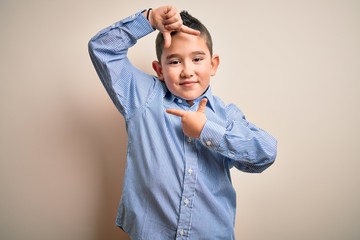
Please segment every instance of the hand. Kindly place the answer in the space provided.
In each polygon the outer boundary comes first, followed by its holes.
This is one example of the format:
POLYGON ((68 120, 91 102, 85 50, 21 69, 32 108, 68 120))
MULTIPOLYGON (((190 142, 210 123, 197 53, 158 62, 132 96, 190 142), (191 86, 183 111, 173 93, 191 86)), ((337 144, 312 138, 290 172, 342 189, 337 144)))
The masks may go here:
POLYGON ((195 138, 199 138, 202 130, 207 120, 205 113, 206 106, 207 100, 206 98, 203 98, 200 102, 198 110, 196 112, 180 110, 176 109, 167 109, 166 112, 173 115, 181 117, 182 126, 184 134, 189 137, 195 138))
POLYGON ((152 26, 157 29, 163 34, 164 38, 164 48, 170 47, 171 43, 171 32, 176 31, 180 31, 189 34, 195 35, 199 35, 200 33, 199 31, 195 30, 184 25, 183 24, 180 14, 175 7, 171 6, 164 6, 151 10, 149 16, 149 21, 152 26))

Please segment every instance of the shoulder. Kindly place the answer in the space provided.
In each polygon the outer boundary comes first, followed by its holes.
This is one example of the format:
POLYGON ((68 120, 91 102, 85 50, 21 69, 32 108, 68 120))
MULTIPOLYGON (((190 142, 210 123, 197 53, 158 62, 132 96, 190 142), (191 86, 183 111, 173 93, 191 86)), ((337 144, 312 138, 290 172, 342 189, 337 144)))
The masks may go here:
POLYGON ((215 111, 218 115, 220 115, 224 116, 227 120, 243 118, 244 116, 243 112, 242 112, 238 106, 232 103, 225 103, 221 98, 217 96, 213 96, 214 107, 215 111))

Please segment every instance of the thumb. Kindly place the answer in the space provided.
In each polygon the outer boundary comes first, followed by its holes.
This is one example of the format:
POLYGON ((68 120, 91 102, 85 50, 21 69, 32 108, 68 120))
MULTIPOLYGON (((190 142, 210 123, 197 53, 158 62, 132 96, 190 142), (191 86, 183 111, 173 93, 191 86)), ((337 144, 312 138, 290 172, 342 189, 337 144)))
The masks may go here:
POLYGON ((206 99, 208 98, 204 98, 202 99, 201 99, 198 110, 196 111, 199 112, 205 113, 206 105, 208 100, 206 99))
POLYGON ((164 48, 169 48, 171 44, 171 32, 165 31, 163 32, 164 42, 164 48))

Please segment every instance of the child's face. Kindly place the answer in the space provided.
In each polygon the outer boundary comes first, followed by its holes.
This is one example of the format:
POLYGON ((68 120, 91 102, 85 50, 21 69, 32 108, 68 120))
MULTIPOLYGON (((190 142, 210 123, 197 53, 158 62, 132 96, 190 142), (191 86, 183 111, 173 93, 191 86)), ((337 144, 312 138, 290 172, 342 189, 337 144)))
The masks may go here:
POLYGON ((154 61, 153 64, 153 68, 157 73, 160 80, 165 82, 166 86, 173 94, 186 100, 190 104, 192 104, 194 100, 203 94, 209 85, 211 76, 215 75, 219 62, 219 58, 217 55, 211 56, 205 41, 201 36, 195 36, 180 32, 179 32, 172 36, 170 48, 164 48, 161 58, 161 63, 154 61))

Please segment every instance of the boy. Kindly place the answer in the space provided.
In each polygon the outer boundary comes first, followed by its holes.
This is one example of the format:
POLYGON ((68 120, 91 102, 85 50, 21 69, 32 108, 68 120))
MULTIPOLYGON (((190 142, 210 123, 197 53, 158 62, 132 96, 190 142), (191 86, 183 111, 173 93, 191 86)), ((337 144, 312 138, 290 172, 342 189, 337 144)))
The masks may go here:
POLYGON ((89 41, 90 56, 99 76, 112 100, 125 119, 128 136, 127 164, 123 191, 116 221, 117 225, 130 235, 133 240, 204 239, 229 240, 234 239, 234 228, 236 200, 230 177, 229 169, 233 166, 245 172, 261 172, 274 162, 276 154, 276 140, 264 131, 247 121, 241 111, 234 105, 226 105, 218 98, 212 95, 209 85, 211 76, 215 75, 219 62, 219 56, 212 53, 212 39, 205 26, 186 12, 179 13, 173 6, 145 10, 123 20, 101 31, 89 41), (127 57, 127 51, 139 39, 155 30, 160 30, 155 43, 158 60, 152 63, 157 77, 146 74, 133 66, 127 57))

